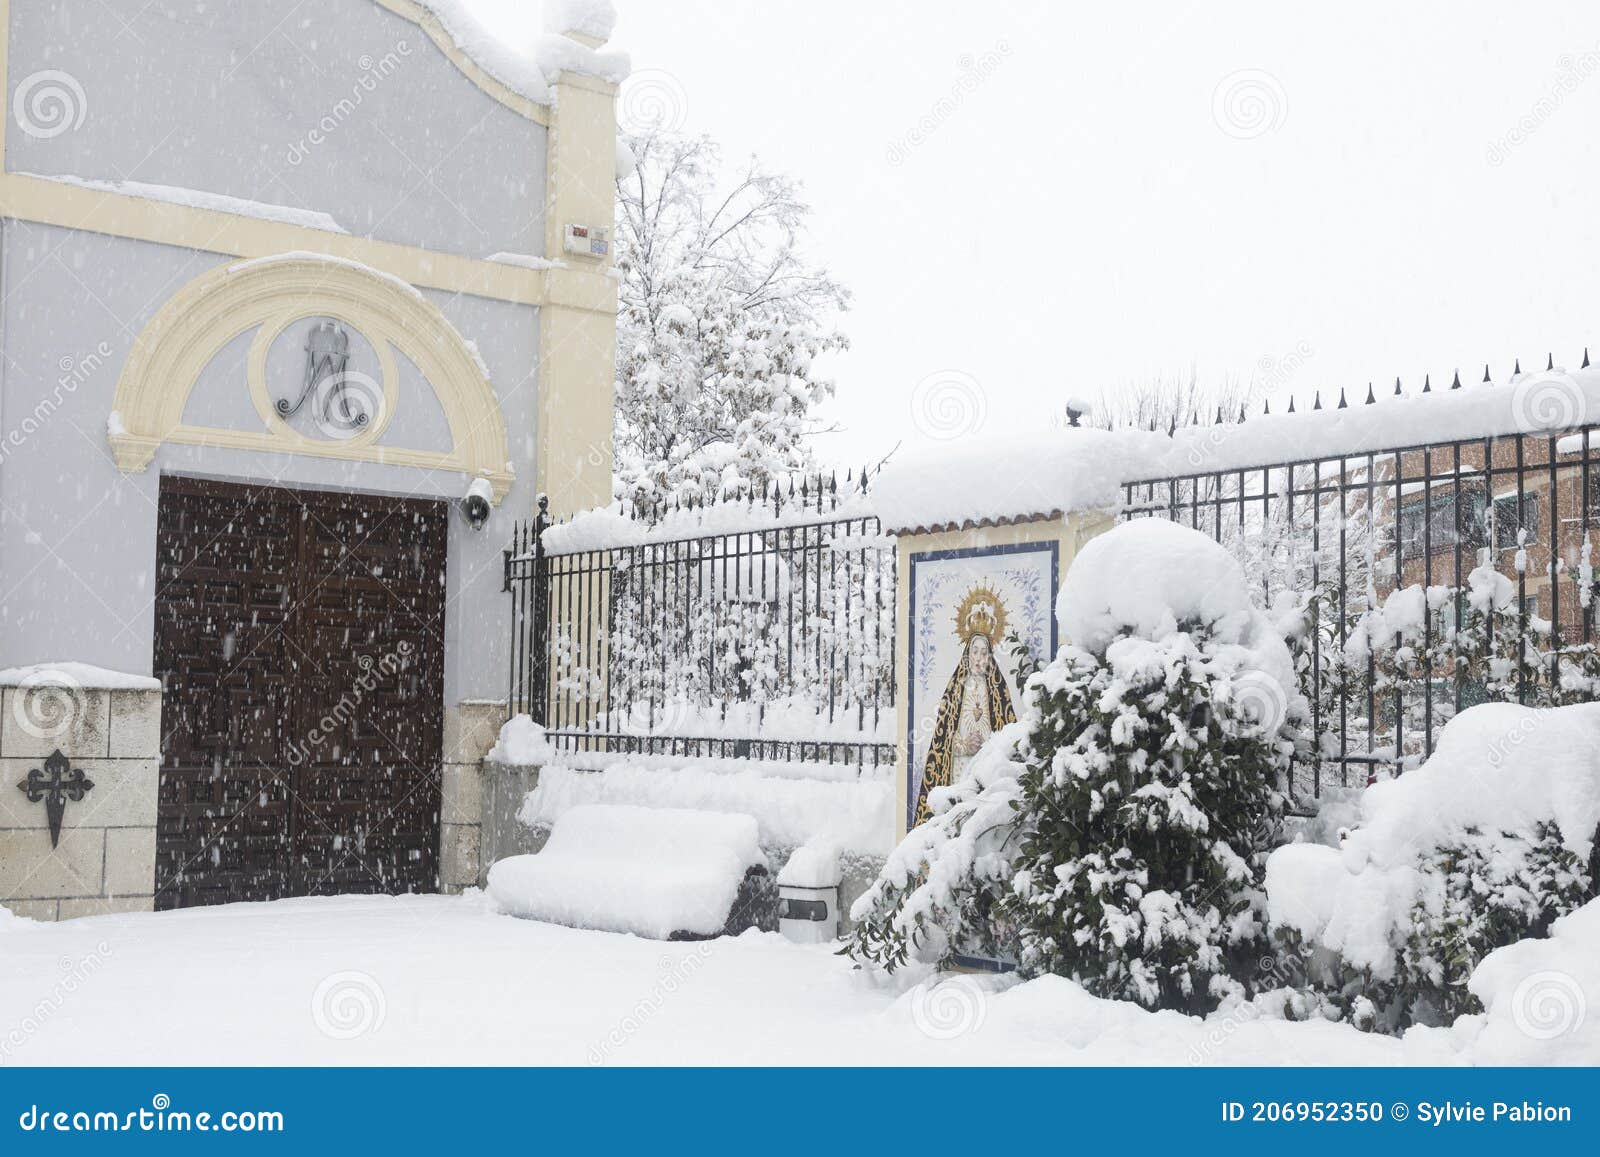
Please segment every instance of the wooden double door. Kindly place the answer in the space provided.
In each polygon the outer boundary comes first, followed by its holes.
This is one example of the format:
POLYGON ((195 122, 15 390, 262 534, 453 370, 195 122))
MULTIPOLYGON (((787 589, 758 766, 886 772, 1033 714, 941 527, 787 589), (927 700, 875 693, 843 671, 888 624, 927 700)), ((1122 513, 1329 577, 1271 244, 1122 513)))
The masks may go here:
POLYGON ((154 673, 164 682, 156 873, 157 909, 290 896, 436 890, 438 875, 447 506, 436 502, 165 477, 159 495, 154 673))

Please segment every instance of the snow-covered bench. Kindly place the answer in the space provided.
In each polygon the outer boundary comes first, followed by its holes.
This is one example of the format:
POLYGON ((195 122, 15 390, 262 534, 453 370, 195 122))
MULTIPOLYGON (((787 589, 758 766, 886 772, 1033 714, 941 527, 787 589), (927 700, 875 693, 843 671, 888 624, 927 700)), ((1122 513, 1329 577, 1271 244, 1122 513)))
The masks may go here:
POLYGON ((757 820, 744 814, 617 805, 580 805, 559 817, 542 852, 499 860, 488 872, 488 892, 505 910, 517 916, 588 929, 631 933, 655 939, 680 939, 732 934, 773 921, 764 909, 775 906, 775 894, 759 844, 757 820))

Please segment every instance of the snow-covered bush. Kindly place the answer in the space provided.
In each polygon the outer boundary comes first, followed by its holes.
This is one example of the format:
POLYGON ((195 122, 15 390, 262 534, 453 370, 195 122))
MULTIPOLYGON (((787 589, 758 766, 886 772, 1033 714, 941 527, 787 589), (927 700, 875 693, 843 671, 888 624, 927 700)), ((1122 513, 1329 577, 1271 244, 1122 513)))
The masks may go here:
POLYGON ((1270 916, 1279 942, 1313 958, 1312 979, 1359 1024, 1394 1031, 1414 1023, 1439 1024, 1476 1009, 1476 990, 1466 984, 1478 963, 1493 949, 1545 934, 1555 919, 1593 896, 1592 859, 1600 810, 1600 703, 1541 710, 1508 704, 1486 704, 1466 710, 1445 726, 1433 757, 1421 767, 1368 789, 1361 797, 1361 820, 1337 848, 1301 843, 1280 848, 1269 858, 1266 883, 1270 916))
POLYGON ((962 781, 935 795, 933 819, 911 832, 852 914, 859 926, 850 951, 885 967, 972 950, 1012 956, 1024 973, 1069 975, 1097 995, 1135 1000, 1147 1006, 1202 1010, 1248 990, 1266 943, 1261 871, 1282 816, 1281 782, 1304 703, 1292 691, 1293 667, 1283 641, 1250 602, 1248 584, 1238 563, 1205 535, 1163 520, 1125 524, 1088 545, 1070 568, 1056 611, 1070 645, 1026 683, 1024 716, 990 740, 962 781))

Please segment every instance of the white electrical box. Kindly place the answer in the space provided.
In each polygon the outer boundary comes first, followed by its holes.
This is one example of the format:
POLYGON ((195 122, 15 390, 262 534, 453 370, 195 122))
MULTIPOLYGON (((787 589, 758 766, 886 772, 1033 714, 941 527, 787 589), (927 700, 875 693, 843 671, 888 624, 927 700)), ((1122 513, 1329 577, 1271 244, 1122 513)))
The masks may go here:
POLYGON ((602 258, 608 255, 610 228, 567 224, 564 231, 564 251, 569 254, 589 257, 602 258))

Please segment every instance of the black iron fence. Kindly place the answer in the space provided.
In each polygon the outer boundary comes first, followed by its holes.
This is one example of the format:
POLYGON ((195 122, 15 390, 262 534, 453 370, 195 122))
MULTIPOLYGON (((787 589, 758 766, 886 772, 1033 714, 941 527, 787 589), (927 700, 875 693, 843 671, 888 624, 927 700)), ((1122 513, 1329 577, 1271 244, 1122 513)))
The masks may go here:
POLYGON ((598 534, 552 522, 547 512, 516 526, 505 563, 505 586, 513 598, 514 626, 509 693, 512 711, 529 713, 558 747, 566 750, 883 765, 893 763, 895 551, 874 516, 858 505, 866 480, 852 473, 792 480, 741 500, 638 511, 619 509, 598 534))
MULTIPOLYGON (((1260 603, 1290 632, 1308 703, 1310 744, 1296 763, 1296 787, 1309 794, 1403 771, 1431 755, 1443 724, 1465 707, 1491 699, 1543 704, 1600 699, 1595 530, 1600 529, 1600 426, 1402 445, 1207 470, 1204 456, 1227 443, 1226 427, 1202 440, 1195 471, 1126 483, 1122 517, 1167 517, 1206 532, 1228 547, 1260 585, 1260 603)), ((737 502, 619 512, 598 534, 540 516, 515 528, 504 571, 515 612, 509 696, 513 712, 530 713, 559 748, 576 751, 889 765, 895 753, 895 552, 865 498, 865 478, 852 475, 799 480, 737 502)))
POLYGON ((1260 579, 1262 605, 1299 620, 1297 656, 1310 701, 1316 748, 1296 771, 1296 785, 1319 795, 1324 784, 1359 785, 1377 773, 1402 771, 1432 754, 1440 727, 1462 708, 1491 698, 1548 705, 1600 697, 1600 668, 1594 648, 1597 594, 1591 533, 1600 521, 1600 435, 1590 428, 1398 446, 1380 451, 1297 460, 1246 469, 1218 469, 1128 484, 1124 517, 1161 516, 1185 523, 1222 541, 1260 579))

